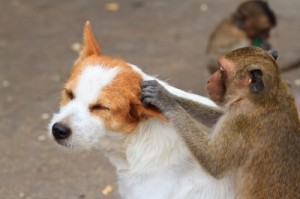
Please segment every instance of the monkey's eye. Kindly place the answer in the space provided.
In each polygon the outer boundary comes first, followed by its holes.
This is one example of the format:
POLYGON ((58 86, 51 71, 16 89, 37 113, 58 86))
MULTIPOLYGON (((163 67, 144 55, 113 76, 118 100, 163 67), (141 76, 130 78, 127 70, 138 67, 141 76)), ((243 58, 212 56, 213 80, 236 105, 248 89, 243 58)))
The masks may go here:
POLYGON ((111 110, 109 108, 104 106, 100 104, 94 104, 89 107, 89 108, 91 112, 95 111, 106 110, 111 110))
POLYGON ((70 100, 73 100, 75 97, 74 93, 70 90, 68 89, 64 89, 65 91, 65 93, 70 100))

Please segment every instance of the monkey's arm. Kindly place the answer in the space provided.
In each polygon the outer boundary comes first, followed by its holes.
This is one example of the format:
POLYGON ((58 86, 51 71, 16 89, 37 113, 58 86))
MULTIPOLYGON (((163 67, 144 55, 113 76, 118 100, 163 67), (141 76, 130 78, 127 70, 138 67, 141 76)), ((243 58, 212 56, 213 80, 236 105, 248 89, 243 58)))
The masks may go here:
POLYGON ((220 134, 214 139, 210 138, 207 132, 209 129, 191 117, 174 99, 167 90, 156 81, 153 81, 144 81, 142 84, 142 93, 141 100, 146 106, 149 104, 153 105, 160 109, 164 115, 166 115, 176 128, 186 142, 188 146, 201 165, 209 171, 213 176, 218 177, 222 176, 225 172, 239 164, 244 152, 243 147, 243 141, 239 134, 233 138, 225 133, 220 134))
POLYGON ((223 114, 223 112, 220 108, 208 106, 195 101, 184 98, 179 97, 171 94, 171 93, 168 94, 190 115, 196 120, 209 127, 212 127, 218 120, 223 114))

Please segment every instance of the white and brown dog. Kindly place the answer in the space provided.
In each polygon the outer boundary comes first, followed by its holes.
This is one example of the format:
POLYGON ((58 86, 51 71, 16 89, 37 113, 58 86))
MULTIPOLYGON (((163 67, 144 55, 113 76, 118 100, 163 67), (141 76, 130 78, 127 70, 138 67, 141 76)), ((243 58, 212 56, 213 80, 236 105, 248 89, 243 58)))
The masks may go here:
MULTIPOLYGON (((88 149, 94 147, 101 149, 115 167, 119 182, 119 192, 122 198, 127 199, 222 199, 233 198, 227 179, 215 179, 202 169, 170 123, 155 109, 144 108, 140 100, 141 89, 139 84, 144 80, 151 80, 156 79, 145 74, 137 67, 122 60, 102 55, 91 29, 89 22, 85 25, 84 40, 84 45, 80 55, 63 90, 60 111, 53 118, 49 126, 50 136, 60 144, 67 147, 88 149)), ((170 86, 160 81, 168 90, 174 94, 213 106, 212 102, 206 98, 185 92, 170 86)))

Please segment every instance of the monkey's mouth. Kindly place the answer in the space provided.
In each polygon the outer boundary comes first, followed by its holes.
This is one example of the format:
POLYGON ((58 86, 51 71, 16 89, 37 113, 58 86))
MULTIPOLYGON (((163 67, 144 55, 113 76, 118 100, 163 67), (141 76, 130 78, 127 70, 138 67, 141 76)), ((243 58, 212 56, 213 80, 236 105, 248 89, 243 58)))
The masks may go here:
POLYGON ((210 99, 211 99, 215 102, 218 103, 222 103, 224 101, 223 97, 218 94, 210 92, 208 92, 210 99))

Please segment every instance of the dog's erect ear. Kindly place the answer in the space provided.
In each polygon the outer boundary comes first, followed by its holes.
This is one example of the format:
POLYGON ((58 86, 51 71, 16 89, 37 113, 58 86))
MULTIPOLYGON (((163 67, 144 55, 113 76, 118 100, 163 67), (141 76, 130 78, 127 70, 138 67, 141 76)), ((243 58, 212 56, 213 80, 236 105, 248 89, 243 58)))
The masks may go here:
POLYGON ((90 22, 88 20, 85 25, 84 32, 84 42, 83 47, 80 53, 80 58, 84 58, 93 55, 100 55, 101 53, 99 45, 96 40, 91 28, 90 22))

